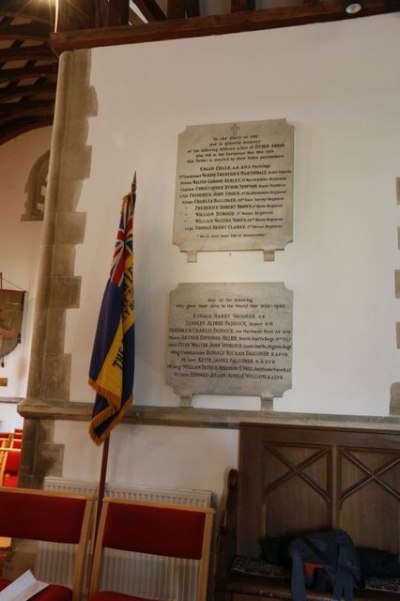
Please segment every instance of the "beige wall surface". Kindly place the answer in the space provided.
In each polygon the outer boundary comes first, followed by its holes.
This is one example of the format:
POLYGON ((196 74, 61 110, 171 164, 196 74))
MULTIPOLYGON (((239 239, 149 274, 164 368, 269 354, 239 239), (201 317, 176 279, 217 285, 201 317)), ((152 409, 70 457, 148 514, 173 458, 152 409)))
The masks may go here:
MULTIPOLYGON (((91 82, 98 98, 98 115, 89 119, 88 144, 92 146, 91 176, 85 182, 77 210, 87 211, 85 241, 77 248, 76 273, 82 276, 81 310, 68 312, 67 346, 73 353, 71 400, 88 400, 92 397, 83 377, 90 352, 90 335, 94 332, 102 292, 108 273, 122 195, 128 190, 133 173, 137 170, 138 188, 135 223, 137 370, 135 388, 137 403, 175 405, 180 402, 164 381, 169 291, 179 282, 236 281, 283 281, 294 292, 294 333, 293 388, 274 404, 277 410, 306 411, 382 415, 388 413, 390 384, 397 379, 398 357, 395 341, 395 324, 399 309, 393 290, 394 272, 398 259, 395 184, 399 171, 398 152, 400 125, 397 118, 398 66, 394 58, 399 47, 397 14, 351 21, 215 37, 98 49, 92 52, 91 82), (197 264, 190 264, 171 242, 177 145, 177 135, 189 124, 267 119, 283 117, 295 126, 295 223, 294 242, 277 255, 274 263, 263 262, 261 252, 201 253, 197 264), (380 39, 377 49, 370 40, 380 39)), ((205 402, 224 407, 224 401, 198 399, 197 404, 205 402)))
MULTIPOLYGON (((79 308, 67 310, 65 352, 71 355, 70 401, 91 402, 94 396, 87 384, 87 372, 100 302, 109 270, 122 196, 128 191, 135 170, 138 181, 134 242, 135 252, 136 336, 135 403, 179 407, 179 399, 165 382, 169 293, 179 282, 282 282, 293 291, 293 387, 273 402, 275 411, 383 417, 389 413, 390 385, 398 379, 398 353, 395 334, 400 308, 394 294, 394 273, 399 261, 397 231, 399 216, 396 201, 396 179, 399 175, 400 122, 398 118, 400 37, 398 14, 356 20, 206 38, 92 49, 90 83, 97 97, 97 114, 88 119, 87 145, 91 147, 90 175, 84 180, 76 210, 86 215, 84 241, 76 247, 75 275, 82 278, 79 308), (262 252, 214 252, 199 254, 198 262, 189 264, 172 242, 177 136, 189 125, 283 118, 295 127, 294 241, 270 263, 263 262, 262 252)), ((225 470, 236 463, 237 431, 123 424, 112 434, 108 478, 119 483, 205 488, 221 493, 225 470)), ((85 479, 97 478, 101 453, 89 440, 86 423, 58 422, 54 441, 65 445, 64 476, 85 479)), ((194 397, 193 407, 231 409, 258 409, 259 401, 250 397, 194 397)))

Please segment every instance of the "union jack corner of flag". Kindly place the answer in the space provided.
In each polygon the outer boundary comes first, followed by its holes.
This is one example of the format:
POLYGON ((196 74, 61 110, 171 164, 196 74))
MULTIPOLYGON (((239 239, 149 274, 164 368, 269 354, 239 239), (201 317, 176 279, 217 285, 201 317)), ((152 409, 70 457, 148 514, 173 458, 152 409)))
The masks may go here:
POLYGON ((126 195, 124 199, 119 227, 117 234, 111 269, 110 274, 110 279, 116 286, 121 286, 124 276, 124 265, 128 255, 133 255, 133 204, 130 195, 126 195))

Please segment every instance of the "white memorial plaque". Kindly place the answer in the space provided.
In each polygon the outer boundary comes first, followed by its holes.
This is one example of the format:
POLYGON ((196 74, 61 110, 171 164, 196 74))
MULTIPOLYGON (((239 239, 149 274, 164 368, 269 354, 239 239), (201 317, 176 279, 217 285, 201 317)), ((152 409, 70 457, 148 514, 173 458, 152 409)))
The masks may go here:
POLYGON ((265 402, 281 396, 291 385, 292 363, 292 314, 293 294, 281 283, 184 283, 170 293, 170 314, 167 371, 166 381, 182 399, 183 404, 189 405, 192 394, 202 394, 259 396, 265 402))
POLYGON ((273 260, 275 250, 281 250, 293 239, 293 190, 294 128, 283 119, 261 121, 193 126, 189 126, 179 135, 176 184, 173 241, 182 252, 186 252, 188 261, 196 261, 198 251, 222 251, 263 250, 265 260, 273 260))

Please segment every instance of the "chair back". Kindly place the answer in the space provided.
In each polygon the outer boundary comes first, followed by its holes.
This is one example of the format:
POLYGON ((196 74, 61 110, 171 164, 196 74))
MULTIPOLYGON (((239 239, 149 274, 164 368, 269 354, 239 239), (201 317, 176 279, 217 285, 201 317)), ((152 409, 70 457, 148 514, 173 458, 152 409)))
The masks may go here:
POLYGON ((50 491, 16 488, 8 488, 2 487, 0 491, 0 536, 4 537, 72 544, 77 546, 72 587, 74 601, 78 601, 81 597, 88 540, 94 501, 91 497, 59 493, 50 491))
POLYGON ((89 591, 89 599, 98 589, 104 547, 155 555, 185 559, 199 560, 199 573, 198 594, 195 601, 202 601, 206 600, 209 561, 214 510, 210 508, 202 508, 105 498, 103 502, 94 554, 89 591))
POLYGON ((9 432, 0 432, 0 447, 8 447, 11 440, 12 434, 9 432))
POLYGON ((21 448, 22 444, 23 437, 23 433, 22 430, 15 430, 11 433, 10 438, 10 446, 16 448, 21 448))
POLYGON ((21 457, 21 449, 7 448, 2 448, 0 452, 1 456, 0 477, 0 486, 9 486, 16 487, 18 484, 18 479, 21 457))

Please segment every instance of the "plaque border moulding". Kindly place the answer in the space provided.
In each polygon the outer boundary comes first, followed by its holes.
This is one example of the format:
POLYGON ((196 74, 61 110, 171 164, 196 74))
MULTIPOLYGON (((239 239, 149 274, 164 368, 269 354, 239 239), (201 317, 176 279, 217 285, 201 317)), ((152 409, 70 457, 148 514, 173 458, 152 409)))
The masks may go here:
POLYGON ((182 407, 191 407, 193 394, 211 395, 250 396, 261 397, 261 410, 272 410, 274 398, 280 397, 292 384, 293 297, 293 293, 281 282, 247 283, 180 283, 170 294, 168 353, 166 371, 166 382, 180 398, 182 407))
POLYGON ((286 245, 293 240, 293 182, 294 160, 294 126, 288 124, 285 118, 270 120, 188 126, 178 137, 173 236, 173 243, 186 253, 188 262, 196 262, 198 252, 217 251, 263 251, 265 260, 274 260, 275 251, 284 249, 286 245))

